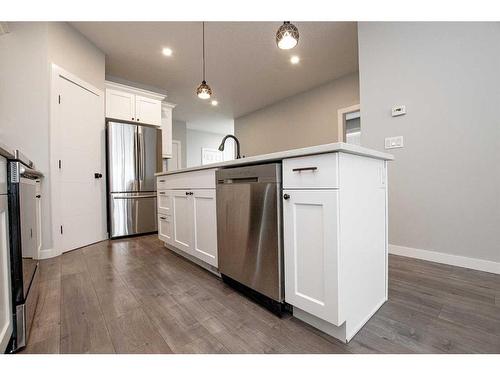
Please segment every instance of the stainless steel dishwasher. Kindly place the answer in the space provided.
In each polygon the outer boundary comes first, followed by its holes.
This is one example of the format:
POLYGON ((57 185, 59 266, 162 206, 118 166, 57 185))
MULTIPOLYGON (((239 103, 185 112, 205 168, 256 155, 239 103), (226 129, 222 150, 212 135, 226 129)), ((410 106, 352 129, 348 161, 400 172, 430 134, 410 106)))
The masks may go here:
POLYGON ((217 203, 217 214, 218 254, 219 270, 225 282, 255 299, 275 313, 280 314, 284 307, 282 225, 281 188, 281 163, 276 163, 224 169, 216 171, 217 187, 216 193, 217 203))

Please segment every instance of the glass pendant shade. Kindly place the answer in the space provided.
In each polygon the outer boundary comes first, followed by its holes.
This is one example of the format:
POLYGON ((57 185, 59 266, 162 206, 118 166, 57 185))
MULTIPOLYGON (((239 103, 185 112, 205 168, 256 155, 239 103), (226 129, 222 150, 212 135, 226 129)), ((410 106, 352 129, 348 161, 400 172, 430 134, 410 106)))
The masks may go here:
POLYGON ((201 84, 198 87, 196 91, 197 96, 201 99, 208 99, 210 98, 212 94, 212 90, 205 80, 203 80, 201 84))
POLYGON ((299 38, 299 32, 296 26, 287 21, 277 30, 276 36, 276 42, 279 48, 287 50, 292 48, 296 46, 298 42, 299 38))

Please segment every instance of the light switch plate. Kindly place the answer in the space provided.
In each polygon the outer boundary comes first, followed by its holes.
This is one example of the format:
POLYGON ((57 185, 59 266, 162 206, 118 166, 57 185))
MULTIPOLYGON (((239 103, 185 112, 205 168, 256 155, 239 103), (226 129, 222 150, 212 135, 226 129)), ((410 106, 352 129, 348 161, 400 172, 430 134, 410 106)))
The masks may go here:
POLYGON ((406 114, 406 106, 404 105, 400 105, 398 106, 394 106, 391 111, 392 117, 394 117, 404 115, 406 114))
POLYGON ((398 136, 394 137, 391 137, 385 138, 385 149, 401 148, 405 146, 404 145, 403 136, 398 136))

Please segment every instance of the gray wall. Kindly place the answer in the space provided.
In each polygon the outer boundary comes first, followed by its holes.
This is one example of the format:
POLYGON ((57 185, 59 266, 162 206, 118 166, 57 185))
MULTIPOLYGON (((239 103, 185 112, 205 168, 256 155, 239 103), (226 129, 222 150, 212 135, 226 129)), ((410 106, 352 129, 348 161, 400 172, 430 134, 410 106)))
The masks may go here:
POLYGON ((362 145, 382 151, 385 137, 400 135, 404 136, 405 148, 391 150, 396 159, 389 167, 389 243, 397 245, 495 261, 500 261, 500 118, 498 114, 500 99, 500 23, 359 23, 359 52, 362 123, 362 145), (391 106, 401 104, 407 105, 407 115, 394 118, 390 116, 391 106))
POLYGON ((221 141, 225 134, 220 134, 190 129, 188 128, 186 132, 187 156, 187 161, 186 166, 189 167, 198 166, 202 164, 201 152, 202 148, 211 148, 216 149, 220 146, 221 141))
POLYGON ((44 219, 42 223, 42 249, 52 248, 51 223, 51 209, 49 159, 49 106, 50 64, 53 62, 61 67, 87 81, 98 88, 104 88, 105 55, 66 23, 29 22, 9 22, 10 33, 0 36, 0 98, 0 112, 2 116, 0 124, 0 139, 11 148, 18 148, 35 161, 37 167, 46 175, 42 185, 42 215, 44 219))
POLYGON ((358 74, 357 72, 310 90, 288 98, 242 117, 235 119, 235 134, 240 139, 243 155, 249 156, 327 143, 336 142, 339 138, 337 132, 337 109, 350 106, 359 103, 359 89, 358 74))

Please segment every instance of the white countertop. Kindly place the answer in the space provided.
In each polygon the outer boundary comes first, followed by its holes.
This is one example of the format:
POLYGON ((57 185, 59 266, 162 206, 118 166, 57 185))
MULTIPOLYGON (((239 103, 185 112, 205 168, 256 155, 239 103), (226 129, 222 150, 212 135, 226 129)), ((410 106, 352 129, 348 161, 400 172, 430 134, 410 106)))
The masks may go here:
POLYGON ((297 149, 282 151, 273 153, 254 156, 222 162, 180 169, 179 170, 157 173, 156 176, 168 175, 199 170, 217 168, 222 168, 262 163, 267 162, 278 161, 289 158, 311 155, 338 152, 342 152, 379 159, 384 160, 392 160, 395 158, 390 154, 350 144, 339 142, 297 149))

